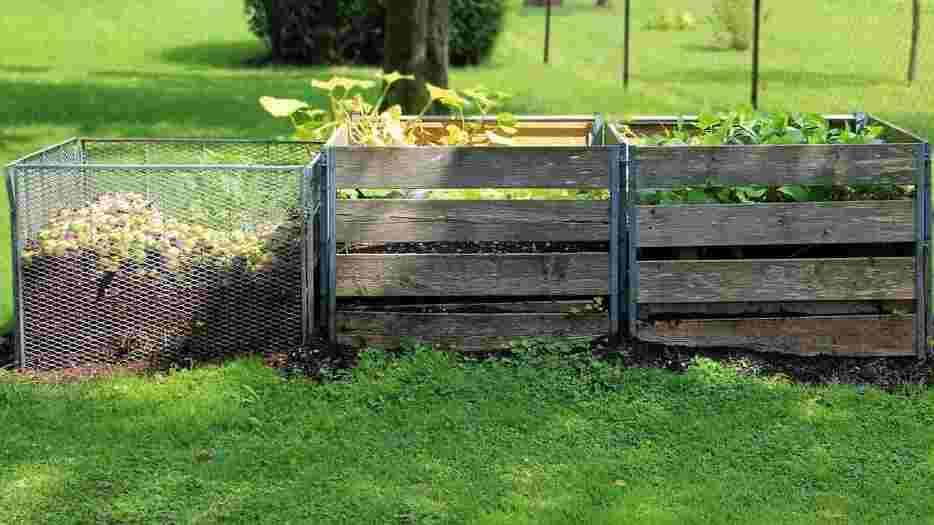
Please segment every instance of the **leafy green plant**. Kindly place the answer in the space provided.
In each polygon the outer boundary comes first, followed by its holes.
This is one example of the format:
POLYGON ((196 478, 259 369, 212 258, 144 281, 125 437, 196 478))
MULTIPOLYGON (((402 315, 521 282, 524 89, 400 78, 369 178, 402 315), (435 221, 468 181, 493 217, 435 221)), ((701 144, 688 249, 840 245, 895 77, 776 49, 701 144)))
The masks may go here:
MULTIPOLYGON (((692 123, 680 118, 673 127, 660 134, 640 135, 627 126, 621 126, 624 135, 630 143, 654 146, 776 145, 791 144, 883 144, 883 127, 869 125, 864 114, 858 114, 855 125, 845 123, 843 127, 832 127, 824 117, 813 113, 759 112, 745 106, 728 112, 716 114, 702 113, 692 123)), ((756 186, 723 187, 708 184, 704 187, 686 187, 668 191, 644 192, 640 193, 640 202, 647 204, 786 202, 876 199, 893 199, 911 197, 913 186, 889 186, 877 185, 855 186, 806 186, 794 185, 774 187, 756 186)))
POLYGON ((485 118, 478 122, 467 122, 464 113, 465 106, 472 103, 485 115, 500 104, 509 95, 501 92, 489 92, 482 87, 466 90, 462 93, 428 84, 429 100, 419 114, 408 120, 403 119, 401 107, 397 105, 384 109, 380 109, 391 86, 401 79, 414 80, 414 76, 392 73, 377 75, 383 84, 382 92, 375 101, 370 101, 363 95, 375 87, 376 81, 333 77, 327 82, 312 80, 312 86, 327 91, 329 95, 329 107, 325 109, 313 107, 305 102, 293 99, 282 99, 266 96, 260 98, 260 103, 265 110, 275 117, 291 119, 298 139, 325 140, 336 128, 347 128, 351 144, 377 146, 420 145, 512 145, 511 137, 517 133, 515 116, 506 112, 498 114, 494 125, 488 124, 485 118), (422 117, 436 102, 449 109, 456 114, 440 136, 431 132, 422 117))

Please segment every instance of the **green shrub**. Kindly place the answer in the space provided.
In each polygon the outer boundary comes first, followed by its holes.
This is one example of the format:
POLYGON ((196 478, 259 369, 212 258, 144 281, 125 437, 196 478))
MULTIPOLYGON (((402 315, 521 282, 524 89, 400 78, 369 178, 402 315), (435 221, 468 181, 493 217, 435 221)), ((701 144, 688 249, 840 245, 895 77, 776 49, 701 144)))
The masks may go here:
POLYGON ((715 39, 719 44, 734 50, 746 50, 751 46, 753 13, 751 0, 716 0, 713 7, 715 13, 711 19, 715 39))
MULTIPOLYGON (((502 28, 506 5, 505 0, 450 0, 450 61, 452 65, 478 64, 488 57, 502 28)), ((380 3, 361 0, 341 1, 338 6, 336 34, 336 60, 351 63, 378 65, 382 63, 384 10, 380 3)), ((317 43, 312 22, 323 9, 323 2, 303 0, 281 0, 286 7, 283 25, 281 51, 284 59, 303 61, 319 56, 313 48, 317 43)), ((245 12, 249 29, 270 46, 269 19, 264 0, 245 0, 245 12)))
POLYGON ((692 29, 696 23, 694 16, 689 12, 686 11, 678 15, 675 10, 670 8, 661 13, 657 13, 654 18, 649 21, 646 25, 646 29, 664 31, 676 30, 678 31, 692 29))
POLYGON ((478 64, 486 59, 492 50, 496 39, 502 30, 506 4, 505 0, 451 0, 450 5, 451 16, 450 27, 450 62, 455 65, 478 64))

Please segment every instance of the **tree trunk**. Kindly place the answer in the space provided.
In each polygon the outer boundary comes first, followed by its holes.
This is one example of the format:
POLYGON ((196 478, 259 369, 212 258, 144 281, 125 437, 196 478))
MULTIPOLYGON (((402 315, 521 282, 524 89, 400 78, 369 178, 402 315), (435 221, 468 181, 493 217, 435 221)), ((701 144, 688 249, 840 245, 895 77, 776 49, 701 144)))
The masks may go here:
MULTIPOLYGON (((449 47, 449 0, 428 0, 426 58, 424 66, 424 75, 427 82, 439 87, 448 88, 449 47)), ((440 107, 434 107, 431 112, 437 114, 443 112, 440 107)))
POLYGON ((281 44, 282 28, 282 16, 281 7, 277 0, 264 0, 263 2, 267 23, 267 33, 271 53, 273 61, 279 61, 282 57, 282 48, 281 44))
POLYGON ((388 72, 398 71, 403 74, 415 74, 415 81, 401 80, 394 84, 385 101, 386 107, 398 104, 402 106, 403 114, 416 114, 420 112, 429 99, 426 87, 425 64, 427 59, 428 11, 429 0, 385 0, 384 4, 386 8, 383 71, 388 72))
POLYGON ((337 8, 338 0, 325 0, 323 3, 323 9, 320 19, 314 21, 315 27, 312 34, 316 36, 318 40, 318 56, 312 59, 312 63, 317 64, 331 64, 338 61, 337 52, 337 8))
POLYGON ((916 79, 919 59, 919 42, 920 32, 921 0, 912 0, 912 25, 909 63, 907 80, 910 85, 916 79))

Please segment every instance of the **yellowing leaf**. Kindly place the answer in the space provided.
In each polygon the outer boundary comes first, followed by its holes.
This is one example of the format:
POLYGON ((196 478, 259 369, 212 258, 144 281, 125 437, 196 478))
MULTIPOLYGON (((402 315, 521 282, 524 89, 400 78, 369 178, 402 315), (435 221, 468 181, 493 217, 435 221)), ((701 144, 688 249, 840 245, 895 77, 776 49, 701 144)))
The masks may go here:
POLYGON ((272 97, 264 96, 258 99, 262 107, 269 113, 275 117, 287 117, 301 109, 309 107, 308 104, 302 101, 291 99, 280 99, 272 97))
POLYGON ((400 120, 402 116, 402 106, 397 104, 386 109, 384 112, 388 114, 395 119, 400 120))
POLYGON ((373 81, 363 80, 358 80, 342 77, 333 77, 326 82, 315 80, 311 80, 311 85, 316 88, 328 91, 332 91, 338 88, 342 88, 348 91, 356 87, 364 89, 372 88, 375 84, 373 81))
POLYGON ((429 83, 425 83, 429 93, 429 95, 432 101, 438 101, 446 105, 457 107, 463 107, 465 100, 458 95, 455 91, 442 88, 433 85, 429 83))

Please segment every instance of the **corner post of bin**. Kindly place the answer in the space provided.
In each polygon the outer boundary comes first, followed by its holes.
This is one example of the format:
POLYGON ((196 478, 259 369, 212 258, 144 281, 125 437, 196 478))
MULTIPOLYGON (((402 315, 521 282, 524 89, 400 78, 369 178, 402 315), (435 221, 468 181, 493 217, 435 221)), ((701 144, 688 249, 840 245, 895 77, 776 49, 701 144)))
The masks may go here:
POLYGON ((625 207, 627 215, 626 225, 627 237, 626 241, 627 255, 626 268, 628 272, 626 283, 627 319, 627 326, 626 330, 628 337, 635 338, 638 334, 637 327, 639 292, 639 269, 638 258, 639 236, 638 213, 638 184, 639 166, 636 146, 625 142, 624 147, 626 169, 625 174, 625 186, 626 202, 625 207))
POLYGON ((7 165, 4 171, 5 186, 9 208, 10 232, 10 245, 11 269, 13 308, 12 346, 14 350, 14 365, 22 368, 25 364, 25 352, 23 336, 23 323, 21 290, 22 272, 20 255, 19 222, 16 193, 16 162, 7 165))
POLYGON ((320 306, 319 311, 319 325, 328 344, 334 344, 336 340, 336 205, 336 176, 333 150, 333 146, 328 145, 320 152, 318 169, 320 184, 319 250, 318 255, 320 261, 319 284, 320 306))
POLYGON ((609 312, 610 316, 609 333, 609 341, 612 346, 617 346, 623 342, 622 331, 622 320, 628 318, 626 307, 627 303, 624 299, 627 255, 625 233, 625 220, 623 215, 622 188, 623 145, 614 145, 611 150, 609 172, 610 214, 609 259, 609 312))
POLYGON ((303 347, 310 344, 316 334, 317 325, 315 316, 317 296, 315 284, 316 256, 317 232, 314 228, 316 215, 319 211, 316 179, 318 175, 317 170, 319 156, 315 155, 309 164, 303 167, 300 192, 302 221, 302 254, 301 258, 302 268, 302 340, 303 347))
POLYGON ((916 350, 919 358, 928 358, 932 352, 932 339, 934 339, 934 327, 932 327, 932 313, 931 308, 934 303, 932 296, 932 263, 931 243, 931 150, 929 142, 923 141, 917 150, 916 171, 915 224, 916 245, 915 336, 916 350))

